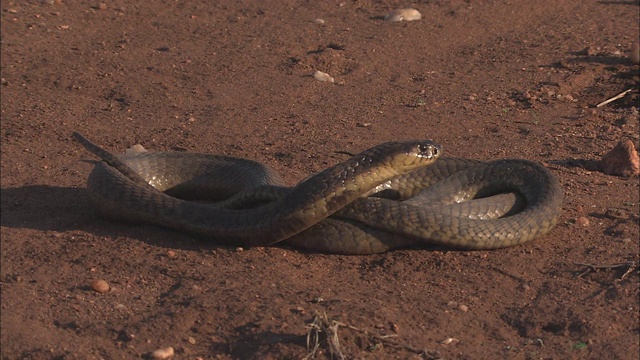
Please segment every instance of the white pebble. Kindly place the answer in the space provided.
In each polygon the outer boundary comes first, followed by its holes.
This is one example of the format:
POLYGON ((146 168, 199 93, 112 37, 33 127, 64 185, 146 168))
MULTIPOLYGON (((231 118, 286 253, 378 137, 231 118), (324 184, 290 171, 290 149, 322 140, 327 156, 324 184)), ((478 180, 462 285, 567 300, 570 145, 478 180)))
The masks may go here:
POLYGON ((319 71, 315 71, 313 75, 313 76, 316 80, 328 82, 334 82, 334 78, 329 75, 329 74, 319 71))
POLYGON ((125 150, 125 154, 130 154, 132 155, 141 153, 148 152, 148 150, 144 148, 141 144, 136 144, 125 150))
POLYGON ((421 13, 417 10, 408 8, 409 9, 401 9, 395 10, 391 12, 385 16, 385 20, 391 22, 405 21, 409 21, 420 20, 422 17, 421 13))
POLYGON ((151 358, 156 359, 167 359, 173 356, 174 356, 174 349, 171 347, 165 347, 167 348, 158 349, 152 352, 151 354, 151 358))
POLYGON ((318 19, 314 19, 314 21, 315 23, 320 25, 325 24, 325 20, 320 18, 316 18, 318 19))

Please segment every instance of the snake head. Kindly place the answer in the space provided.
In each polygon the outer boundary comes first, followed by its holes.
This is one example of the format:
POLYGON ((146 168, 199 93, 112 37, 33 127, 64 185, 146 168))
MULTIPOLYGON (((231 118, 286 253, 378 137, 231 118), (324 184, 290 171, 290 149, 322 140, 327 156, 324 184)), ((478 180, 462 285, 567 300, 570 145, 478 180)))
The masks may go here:
POLYGON ((390 147, 386 149, 390 165, 401 172, 407 172, 433 163, 440 155, 442 151, 440 145, 430 140, 416 140, 412 141, 393 142, 384 144, 390 147))

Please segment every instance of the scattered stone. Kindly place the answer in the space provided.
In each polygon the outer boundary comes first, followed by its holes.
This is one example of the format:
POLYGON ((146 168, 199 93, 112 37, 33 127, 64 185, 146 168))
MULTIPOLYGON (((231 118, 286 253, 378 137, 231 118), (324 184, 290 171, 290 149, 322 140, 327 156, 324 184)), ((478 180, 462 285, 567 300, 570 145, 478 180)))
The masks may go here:
POLYGON ((602 172, 609 175, 621 176, 626 177, 635 176, 640 174, 640 159, 633 143, 631 140, 625 140, 620 142, 608 153, 600 160, 598 164, 602 172))
POLYGON ((188 343, 194 345, 196 344, 196 339, 193 337, 189 336, 187 340, 188 343))
POLYGON ((91 284, 91 288, 95 291, 99 293, 105 293, 109 291, 110 287, 108 283, 105 280, 101 279, 94 279, 91 284))
POLYGON ((170 257, 174 257, 176 256, 176 252, 172 250, 168 250, 167 252, 167 256, 170 257))
POLYGON ((316 18, 318 19, 314 19, 314 23, 318 24, 320 25, 325 24, 325 20, 320 18, 316 18))
POLYGON ((398 324, 394 323, 390 324, 392 325, 392 329, 395 333, 399 333, 399 331, 400 329, 398 324))
POLYGON ((401 9, 395 10, 391 12, 385 16, 385 21, 394 22, 405 21, 409 21, 420 20, 422 17, 421 13, 417 10, 408 8, 406 9, 401 9))
POLYGON ((589 221, 587 217, 581 216, 576 219, 576 224, 580 226, 585 227, 589 225, 589 221))
POLYGON ((107 4, 105 3, 100 3, 99 5, 99 9, 102 10, 106 10, 107 8, 107 4))
POLYGON ((590 46, 578 52, 578 54, 583 55, 590 56, 594 56, 598 55, 601 49, 598 47, 596 47, 590 46))
POLYGON ((640 64, 640 41, 635 40, 631 45, 631 52, 630 57, 631 61, 635 64, 640 64))
POLYGON ((136 144, 125 150, 125 154, 129 155, 130 154, 136 154, 141 153, 148 152, 148 150, 144 148, 141 144, 136 144))
POLYGON ((469 308, 469 307, 463 304, 462 303, 459 307, 460 310, 464 312, 468 312, 469 308))
POLYGON ((151 353, 151 358, 154 359, 167 359, 173 356, 174 356, 175 352, 173 348, 174 347, 167 347, 165 348, 157 349, 151 353))
POLYGON ((328 82, 334 82, 334 78, 329 75, 329 74, 319 71, 315 71, 313 75, 313 76, 316 80, 328 82))
POLYGON ((452 338, 448 338, 441 341, 439 343, 443 345, 448 345, 450 344, 459 342, 459 340, 451 337, 452 338))

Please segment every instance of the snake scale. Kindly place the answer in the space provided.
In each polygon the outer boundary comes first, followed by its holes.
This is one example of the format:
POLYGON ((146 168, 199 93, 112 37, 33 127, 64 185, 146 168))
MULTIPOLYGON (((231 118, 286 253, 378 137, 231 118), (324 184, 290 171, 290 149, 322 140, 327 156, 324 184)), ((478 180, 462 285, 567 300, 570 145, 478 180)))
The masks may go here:
POLYGON ((87 186, 90 199, 101 212, 110 217, 131 222, 153 224, 211 239, 221 244, 237 246, 265 246, 281 242, 297 247, 315 251, 345 254, 370 254, 423 243, 432 243, 467 249, 493 249, 517 245, 549 232, 557 223, 562 206, 563 194, 560 184, 548 169, 535 162, 524 160, 499 160, 486 162, 468 159, 440 158, 441 146, 429 140, 384 143, 367 150, 341 163, 311 176, 293 187, 287 187, 274 169, 255 161, 227 156, 178 152, 144 152, 115 156, 74 131, 73 137, 88 150, 102 159, 89 175, 87 186))

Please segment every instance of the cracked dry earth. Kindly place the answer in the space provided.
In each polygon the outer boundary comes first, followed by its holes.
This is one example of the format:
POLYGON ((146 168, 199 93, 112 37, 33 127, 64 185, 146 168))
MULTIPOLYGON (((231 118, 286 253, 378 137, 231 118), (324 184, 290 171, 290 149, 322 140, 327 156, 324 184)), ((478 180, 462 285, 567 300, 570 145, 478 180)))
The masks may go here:
POLYGON ((621 140, 630 140, 638 147, 639 67, 630 61, 631 44, 639 39, 638 1, 330 1, 106 2, 45 1, 1 2, 1 311, 1 355, 3 359, 113 359, 151 357, 154 350, 173 347, 176 359, 388 359, 637 359, 639 351, 639 177, 614 177, 579 166, 586 161, 598 160, 621 140), (429 138, 441 143, 446 155, 482 159, 523 158, 543 162, 559 179, 566 197, 559 225, 547 235, 521 246, 489 252, 423 247, 366 256, 345 256, 310 253, 284 247, 235 249, 152 226, 119 223, 99 216, 89 204, 84 186, 95 159, 70 138, 77 130, 112 152, 121 152, 137 142, 152 150, 210 152, 254 159, 274 166, 290 184, 376 144, 394 139, 429 138), (421 21, 384 22, 385 13, 407 6, 421 11, 421 21), (99 294, 90 287, 94 279, 106 280, 111 290, 99 294), (317 81, 311 76, 317 69, 333 76, 335 83, 317 81), (626 96, 599 108, 594 105, 632 88, 626 96), (315 354, 307 346, 307 335, 319 341, 315 354), (340 348, 330 347, 330 340, 338 339, 340 348))

